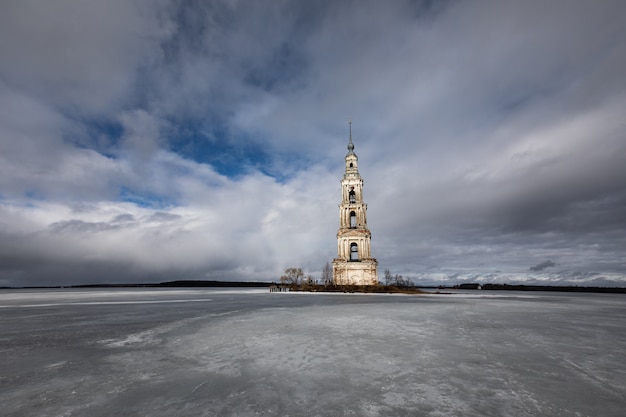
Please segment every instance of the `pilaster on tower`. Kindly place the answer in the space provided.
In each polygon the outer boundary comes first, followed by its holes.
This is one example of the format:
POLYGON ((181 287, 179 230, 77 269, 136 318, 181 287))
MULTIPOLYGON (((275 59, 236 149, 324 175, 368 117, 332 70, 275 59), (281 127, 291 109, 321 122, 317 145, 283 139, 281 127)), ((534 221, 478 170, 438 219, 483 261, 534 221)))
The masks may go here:
POLYGON ((367 207, 363 199, 363 181, 358 170, 358 158, 354 151, 350 121, 348 152, 345 158, 345 173, 341 181, 342 193, 342 200, 339 206, 340 212, 340 226, 337 234, 338 248, 338 255, 333 261, 333 282, 338 285, 378 285, 377 263, 376 259, 371 257, 371 234, 368 228, 366 215, 367 207))

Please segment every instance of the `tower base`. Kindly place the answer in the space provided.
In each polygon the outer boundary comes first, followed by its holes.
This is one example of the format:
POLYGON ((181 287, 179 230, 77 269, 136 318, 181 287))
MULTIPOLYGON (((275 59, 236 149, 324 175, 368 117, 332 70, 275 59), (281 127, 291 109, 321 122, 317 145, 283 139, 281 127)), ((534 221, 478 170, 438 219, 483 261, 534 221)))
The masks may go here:
POLYGON ((377 267, 378 263, 376 259, 372 258, 370 258, 357 261, 351 262, 340 259, 333 259, 333 284, 338 285, 378 285, 379 281, 378 280, 377 267))

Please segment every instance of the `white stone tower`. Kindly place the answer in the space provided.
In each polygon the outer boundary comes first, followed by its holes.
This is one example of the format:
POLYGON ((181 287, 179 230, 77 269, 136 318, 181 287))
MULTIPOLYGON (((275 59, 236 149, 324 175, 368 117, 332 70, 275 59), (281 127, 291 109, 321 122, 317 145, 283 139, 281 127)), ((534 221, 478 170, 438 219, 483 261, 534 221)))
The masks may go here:
POLYGON ((348 152, 345 158, 345 173, 341 181, 342 193, 342 201, 340 205, 340 226, 337 234, 338 246, 338 256, 333 261, 333 282, 337 285, 378 285, 377 260, 371 257, 370 246, 371 234, 367 226, 366 210, 367 206, 363 201, 363 180, 358 171, 358 158, 354 151, 354 146, 352 139, 350 121, 350 130, 348 152))

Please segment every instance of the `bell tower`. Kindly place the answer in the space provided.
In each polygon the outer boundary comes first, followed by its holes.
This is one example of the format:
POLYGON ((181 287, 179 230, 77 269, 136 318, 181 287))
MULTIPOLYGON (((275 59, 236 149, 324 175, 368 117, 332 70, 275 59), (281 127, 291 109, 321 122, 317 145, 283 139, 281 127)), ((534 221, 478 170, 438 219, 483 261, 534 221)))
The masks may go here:
POLYGON ((340 206, 340 226, 337 234, 338 248, 338 255, 333 261, 333 284, 338 285, 378 285, 377 260, 371 257, 370 246, 371 234, 368 228, 366 214, 367 206, 363 200, 363 180, 358 171, 358 158, 354 151, 354 146, 352 139, 350 122, 349 142, 347 147, 348 152, 345 158, 345 173, 341 181, 342 193, 342 200, 340 206))

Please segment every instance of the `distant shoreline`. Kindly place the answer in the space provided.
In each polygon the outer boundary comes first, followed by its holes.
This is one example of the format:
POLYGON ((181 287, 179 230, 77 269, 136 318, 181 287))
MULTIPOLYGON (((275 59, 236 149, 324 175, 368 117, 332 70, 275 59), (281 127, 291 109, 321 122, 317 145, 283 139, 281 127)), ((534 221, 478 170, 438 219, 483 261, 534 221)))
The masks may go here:
POLYGON ((429 294, 424 289, 442 291, 468 290, 485 291, 536 291, 559 292, 608 293, 617 293, 626 294, 626 287, 563 286, 537 285, 530 285, 488 284, 466 283, 453 286, 413 286, 401 287, 380 285, 376 286, 338 286, 312 285, 287 285, 274 282, 223 281, 205 280, 178 280, 158 283, 100 284, 93 284, 44 286, 8 287, 0 287, 0 290, 21 289, 65 289, 112 288, 261 288, 282 287, 290 291, 305 292, 348 292, 371 293, 382 293, 429 294))
POLYGON ((170 281, 158 283, 130 283, 126 284, 118 283, 113 283, 69 285, 43 286, 11 287, 0 287, 0 289, 77 289, 100 288, 174 288, 213 287, 228 287, 257 288, 267 288, 275 284, 268 282, 253 282, 231 281, 216 281, 194 280, 179 280, 177 281, 170 281))

